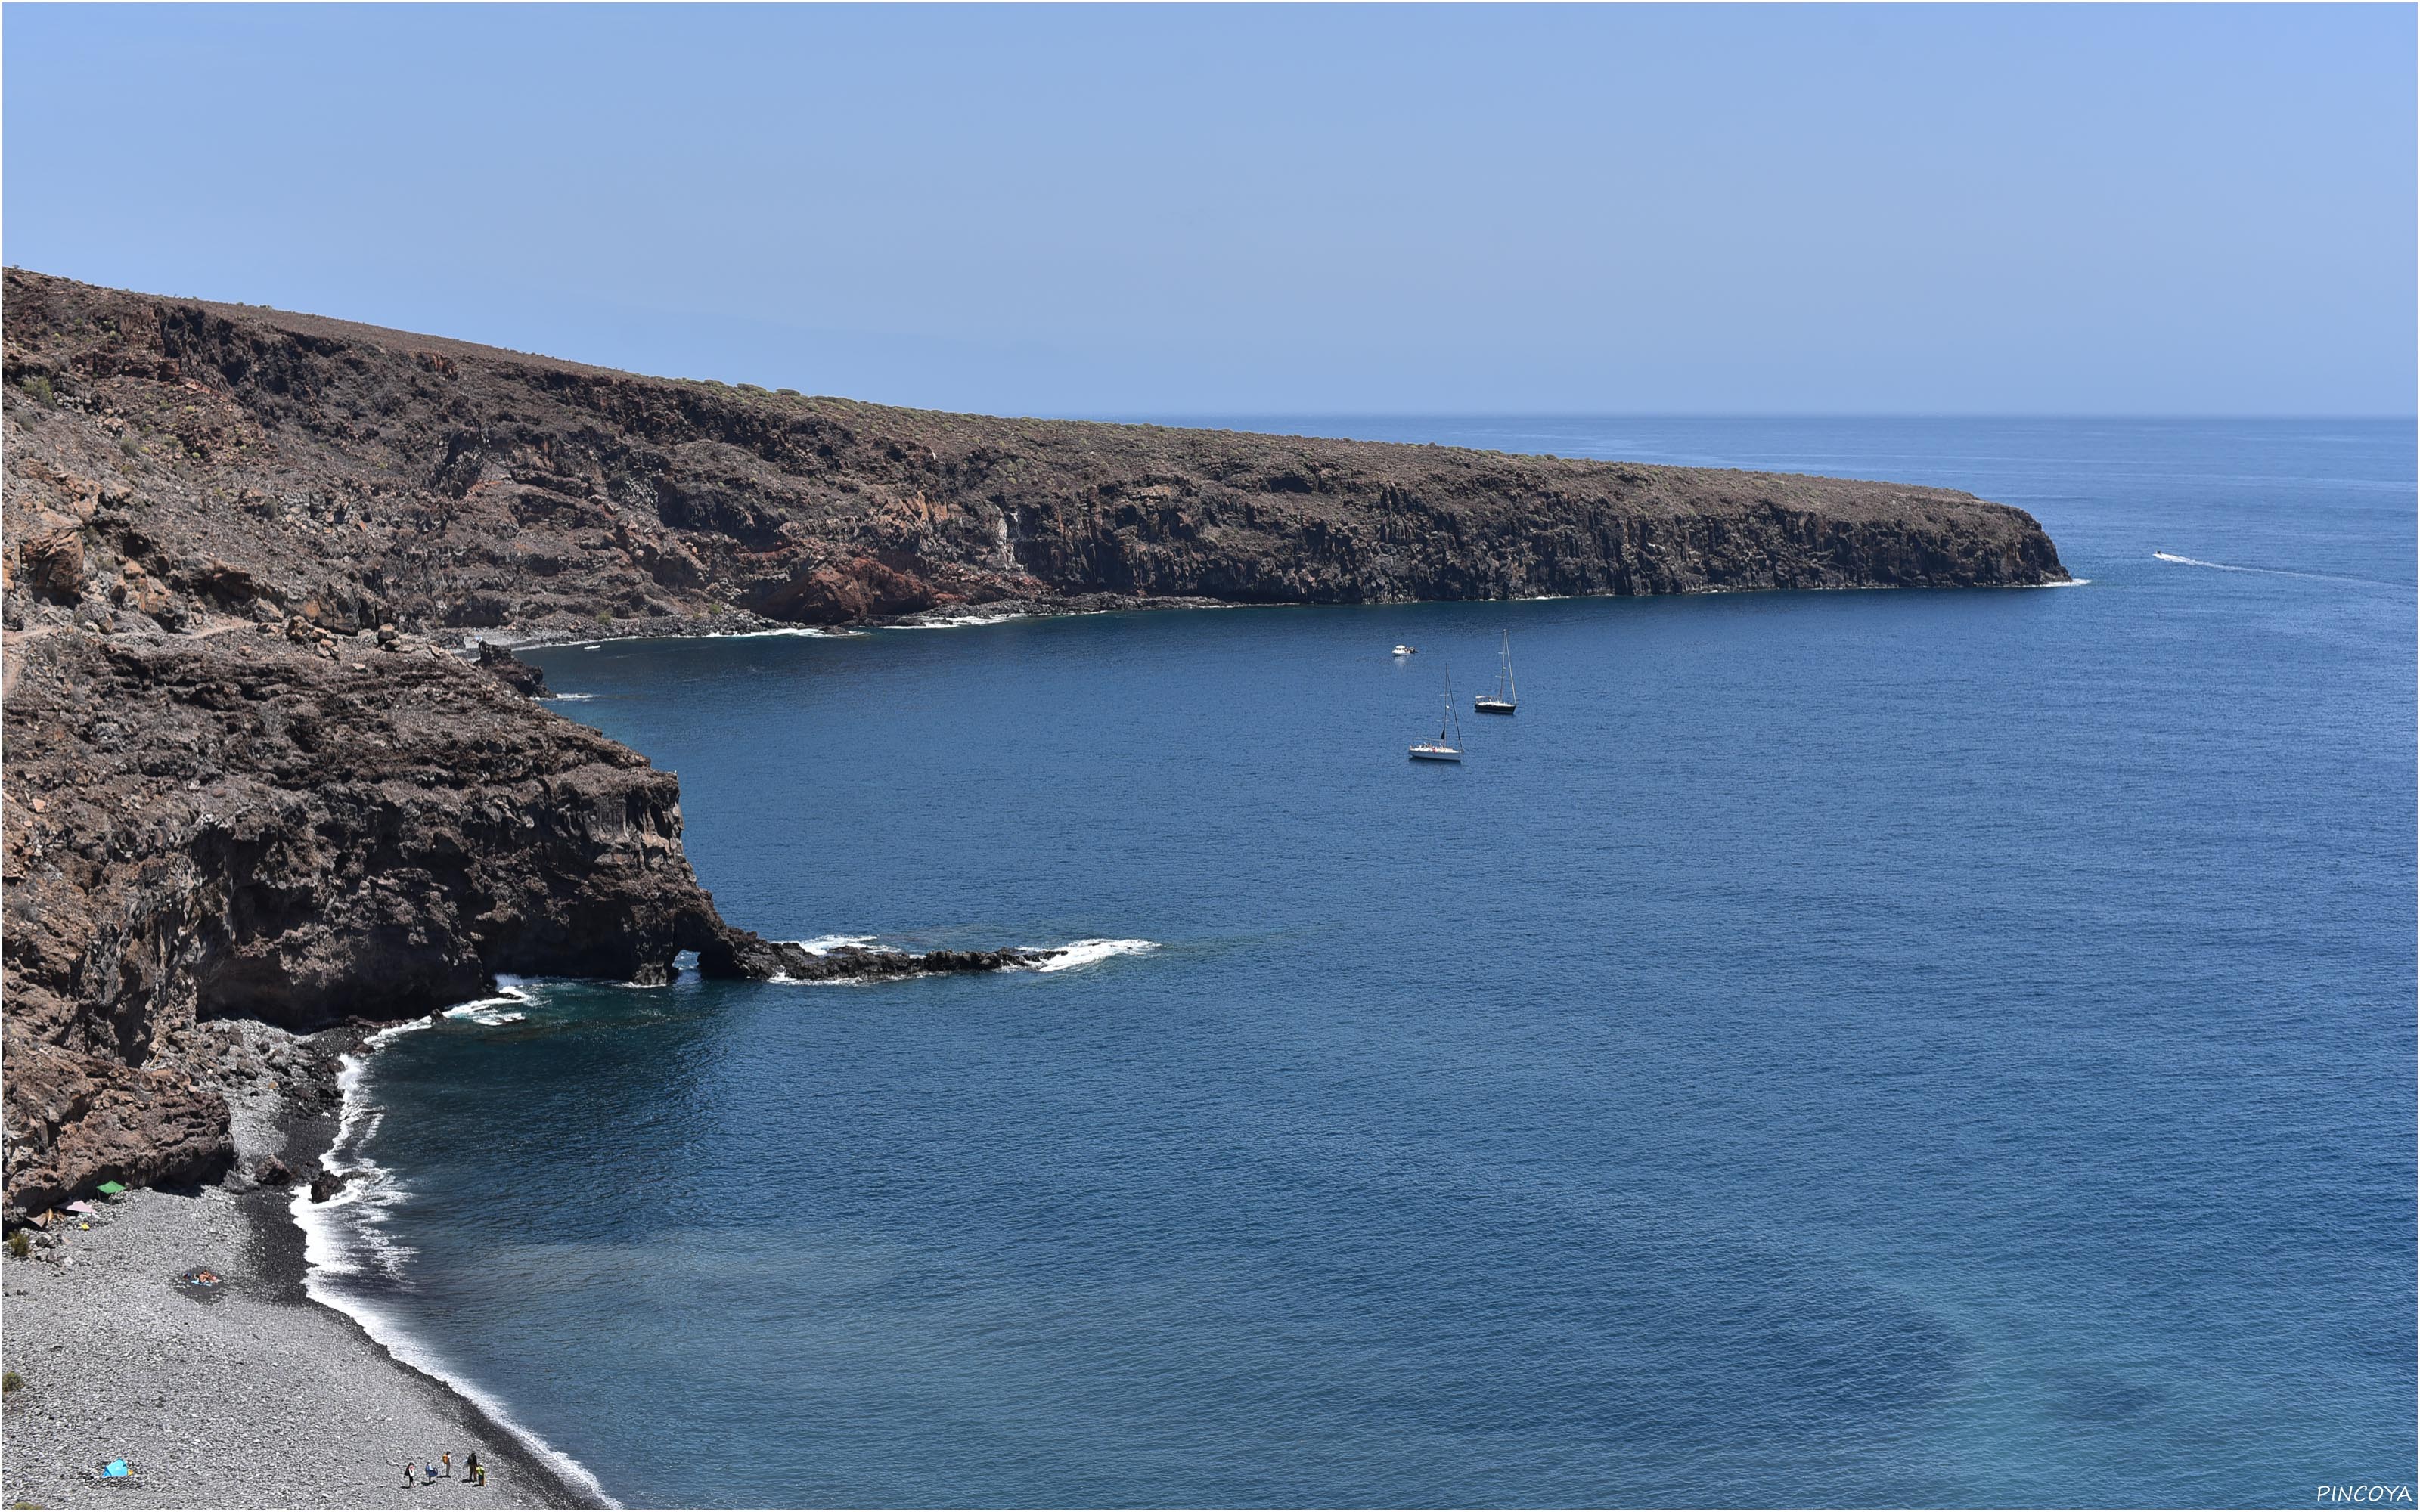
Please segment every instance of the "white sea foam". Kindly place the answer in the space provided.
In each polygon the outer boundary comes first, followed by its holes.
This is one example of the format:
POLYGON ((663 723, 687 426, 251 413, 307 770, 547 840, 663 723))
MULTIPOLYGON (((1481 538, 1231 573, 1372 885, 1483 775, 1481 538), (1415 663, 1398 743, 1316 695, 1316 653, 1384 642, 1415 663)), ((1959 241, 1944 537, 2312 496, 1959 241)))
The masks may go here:
POLYGON ((1000 624, 1029 617, 1021 613, 1001 613, 987 615, 969 615, 922 620, 887 626, 888 628, 920 630, 977 626, 1000 624))
POLYGON ((1119 956, 1148 953, 1160 948, 1157 942, 1140 939, 1094 939, 1078 940, 1063 947, 1034 947, 1047 957, 1031 969, 1046 973, 1074 969, 1119 956))
POLYGON ((521 643, 520 650, 560 649, 567 647, 584 650, 597 650, 606 645, 702 640, 752 639, 776 637, 799 637, 821 638, 842 633, 818 627, 785 625, 748 631, 713 632, 687 635, 652 635, 609 636, 582 642, 537 640, 521 643))
POLYGON ((557 693, 543 696, 542 702, 583 702, 595 700, 598 696, 591 693, 557 693))
POLYGON ((485 1026, 495 1026, 526 1021, 527 1014, 518 1010, 528 1005, 532 999, 516 979, 499 979, 499 992, 495 996, 468 1002, 444 1011, 445 1018, 468 1020, 485 1026))
MULTIPOLYGON (((304 1240, 304 1288, 308 1297, 350 1318, 396 1361, 440 1381, 489 1416, 538 1460, 608 1507, 619 1506, 587 1468, 516 1420, 504 1401, 463 1377, 342 1278, 380 1277, 396 1286, 410 1285, 404 1266, 414 1252, 387 1231, 392 1211, 411 1196, 395 1174, 360 1153, 385 1118, 385 1110, 367 1103, 362 1087, 370 1057, 400 1036, 432 1026, 425 1017, 390 1026, 365 1037, 357 1052, 340 1057, 337 1085, 341 1097, 337 1134, 319 1164, 348 1179, 327 1202, 312 1202, 307 1182, 298 1182, 288 1209, 304 1240)), ((530 997, 513 979, 499 979, 499 994, 445 1011, 445 1015, 486 1023, 508 1002, 528 1003, 530 997)), ((515 1011, 504 1023, 524 1017, 515 1011)))
MULTIPOLYGON (((897 953, 896 948, 877 944, 876 936, 868 934, 826 934, 803 940, 782 942, 796 945, 812 955, 822 956, 839 949, 851 949, 888 953, 897 953)), ((868 984, 876 979, 849 977, 799 980, 782 972, 765 979, 769 985, 853 986, 868 984)), ((905 980, 887 977, 886 980, 905 980)))
MULTIPOLYGON (((1048 973, 1075 969, 1118 956, 1147 953, 1160 949, 1158 943, 1145 939, 1082 939, 1062 946, 1027 947, 1043 959, 1034 963, 1006 969, 1048 973)), ((896 954, 896 948, 877 945, 871 935, 827 935, 795 943, 814 954, 824 955, 835 949, 851 947, 896 954)), ((938 973, 916 973, 909 976, 855 977, 800 980, 779 974, 765 980, 770 983, 816 986, 852 986, 904 980, 938 973)))
POLYGON ((809 939, 792 942, 811 954, 820 956, 837 949, 846 948, 891 950, 894 948, 877 946, 874 935, 827 934, 809 939))

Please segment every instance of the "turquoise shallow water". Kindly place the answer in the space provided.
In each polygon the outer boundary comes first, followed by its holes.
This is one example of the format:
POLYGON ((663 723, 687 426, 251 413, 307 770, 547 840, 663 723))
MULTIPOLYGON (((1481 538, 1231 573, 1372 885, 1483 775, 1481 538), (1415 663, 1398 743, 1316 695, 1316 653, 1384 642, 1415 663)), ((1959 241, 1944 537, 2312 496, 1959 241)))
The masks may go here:
POLYGON ((525 1000, 397 1038, 369 1063, 352 1155, 381 1166, 332 1284, 638 1504, 2308 1504, 2319 1483, 2414 1480, 2413 442, 2408 423, 1303 421, 1217 424, 1904 479, 1965 487, 2035 511, 2087 587, 2045 591, 1800 594, 1123 615, 840 638, 612 644, 541 654, 561 704, 682 775, 691 859, 730 918, 783 938, 860 933, 904 946, 1154 942, 1069 970, 863 987, 525 985, 525 1000), (1458 770, 1408 764, 1449 663, 1466 701, 1511 629, 1524 702, 1514 720, 1462 719, 1471 759, 1458 770))

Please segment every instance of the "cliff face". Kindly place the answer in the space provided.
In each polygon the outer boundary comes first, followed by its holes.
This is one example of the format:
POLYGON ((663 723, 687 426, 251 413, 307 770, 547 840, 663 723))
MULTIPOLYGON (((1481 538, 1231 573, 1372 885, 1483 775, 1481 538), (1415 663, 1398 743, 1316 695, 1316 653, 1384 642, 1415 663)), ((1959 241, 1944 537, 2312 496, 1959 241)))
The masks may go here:
POLYGON ((110 1175, 132 1181, 207 1175, 225 1160, 226 1111, 215 1093, 185 1072, 186 1045, 200 1020, 242 1015, 298 1029, 410 1016, 479 994, 495 971, 664 979, 675 950, 712 946, 721 928, 680 851, 676 782, 629 751, 537 706, 434 647, 346 641, 329 656, 298 654, 283 631, 183 638, 46 633, 22 643, 7 718, 9 792, 0 872, 7 888, 8 1188, 13 1203, 48 1203, 110 1175))
POLYGON ((10 533, 11 556, 39 594, 68 604, 94 588, 152 616, 180 600, 240 614, 261 603, 344 629, 385 622, 411 629, 565 626, 744 609, 780 620, 828 625, 961 603, 1103 594, 1293 603, 1861 586, 2030 584, 2064 579, 2054 545, 2024 513, 1947 490, 1776 475, 1527 457, 1435 448, 931 413, 629 375, 318 318, 130 295, 10 270, 7 274, 8 420, 55 473, 19 468, 11 485, 45 516, 10 533))
POLYGON ((863 960, 812 956, 725 926, 682 856, 676 783, 633 753, 529 702, 535 677, 508 657, 460 658, 463 631, 619 633, 707 623, 845 623, 959 604, 1173 597, 1323 602, 1763 588, 2040 583, 2065 579, 2051 541, 2023 512, 1938 489, 1332 441, 926 413, 619 373, 333 321, 116 292, 11 270, 5 274, 6 512, 0 512, 0 623, 6 625, 5 939, 8 1206, 17 1214, 115 1180, 205 1179, 229 1153, 213 1018, 260 1018, 299 1029, 412 1015, 479 993, 495 971, 654 979, 689 949, 709 974, 745 976, 999 969, 1016 952, 863 960))

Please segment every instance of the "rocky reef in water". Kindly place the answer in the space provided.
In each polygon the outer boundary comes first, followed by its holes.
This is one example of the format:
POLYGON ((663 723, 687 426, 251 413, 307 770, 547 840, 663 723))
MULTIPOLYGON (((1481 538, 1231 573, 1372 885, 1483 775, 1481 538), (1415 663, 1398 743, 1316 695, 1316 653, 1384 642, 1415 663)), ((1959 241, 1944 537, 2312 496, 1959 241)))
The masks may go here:
POLYGON ((6 512, 0 512, 0 620, 6 634, 5 914, 7 1202, 13 1216, 102 1182, 209 1180, 230 1157, 221 1019, 258 1019, 298 1030, 410 1017, 485 992, 496 972, 660 980, 686 949, 712 975, 811 979, 1032 965, 1027 951, 810 954, 727 925, 682 855, 676 779, 535 701, 543 676, 497 648, 464 656, 464 640, 855 623, 892 617, 1167 602, 1339 602, 1787 588, 2021 585, 2064 580, 2055 547, 2024 512, 1937 488, 1216 432, 947 415, 624 373, 307 316, 125 293, 10 269, 5 275, 6 512))

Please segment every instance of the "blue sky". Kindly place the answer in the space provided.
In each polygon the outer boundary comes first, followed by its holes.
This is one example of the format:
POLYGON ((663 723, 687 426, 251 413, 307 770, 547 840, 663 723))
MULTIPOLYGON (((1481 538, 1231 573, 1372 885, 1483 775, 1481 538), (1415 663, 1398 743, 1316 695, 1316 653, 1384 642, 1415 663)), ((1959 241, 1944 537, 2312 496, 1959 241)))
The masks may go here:
POLYGON ((0 19, 0 252, 9 263, 148 291, 268 303, 629 367, 957 409, 1070 415, 1211 412, 2411 413, 2414 408, 2415 13, 2412 7, 1674 8, 142 8, 11 5, 0 19))

